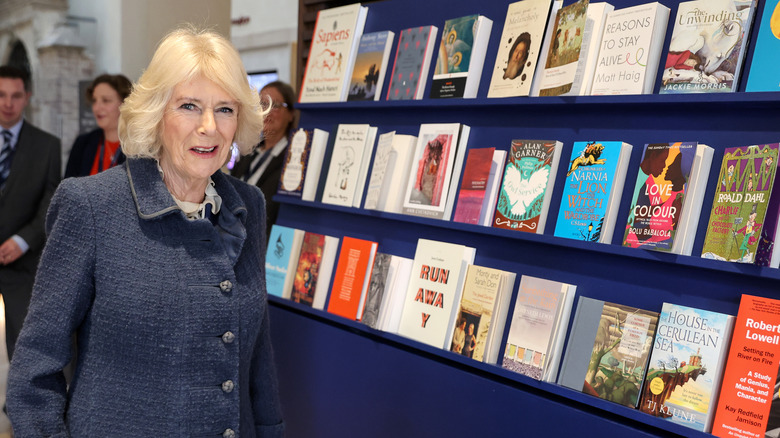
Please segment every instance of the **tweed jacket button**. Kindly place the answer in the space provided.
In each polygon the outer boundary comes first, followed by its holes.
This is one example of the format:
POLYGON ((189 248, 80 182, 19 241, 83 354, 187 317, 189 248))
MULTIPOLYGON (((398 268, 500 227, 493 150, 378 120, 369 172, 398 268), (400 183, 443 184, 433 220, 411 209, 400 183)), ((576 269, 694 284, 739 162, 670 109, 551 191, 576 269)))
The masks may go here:
POLYGON ((234 384, 232 380, 226 380, 226 381, 222 383, 221 387, 224 393, 230 393, 232 392, 234 388, 234 384))
POLYGON ((232 343, 234 341, 235 337, 235 336, 231 331, 227 331, 222 335, 222 339, 223 343, 228 344, 232 343))
POLYGON ((229 280, 225 280, 220 283, 220 287, 221 291, 227 293, 231 292, 233 287, 232 282, 229 281, 229 280))
POLYGON ((222 437, 225 438, 233 438, 236 436, 235 431, 229 428, 228 428, 223 432, 222 437))

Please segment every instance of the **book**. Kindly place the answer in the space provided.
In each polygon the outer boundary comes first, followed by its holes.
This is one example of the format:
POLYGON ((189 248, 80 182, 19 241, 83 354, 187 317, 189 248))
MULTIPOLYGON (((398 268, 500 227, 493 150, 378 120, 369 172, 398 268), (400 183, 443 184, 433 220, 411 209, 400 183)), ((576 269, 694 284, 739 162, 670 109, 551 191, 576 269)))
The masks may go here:
POLYGON ((526 275, 522 275, 518 290, 513 313, 509 327, 502 367, 538 380, 549 382, 555 382, 568 326, 569 318, 576 290, 575 285, 526 275))
POLYGON ((374 147, 378 131, 376 127, 369 127, 359 168, 357 182, 355 188, 355 195, 353 199, 352 206, 356 208, 360 208, 363 200, 369 168, 373 155, 374 147))
POLYGON ((363 312, 362 316, 359 320, 367 326, 377 329, 379 321, 382 303, 384 299, 388 285, 392 280, 391 266, 393 257, 391 254, 376 252, 371 269, 371 273, 368 286, 365 297, 363 312))
POLYGON ((387 332, 394 333, 398 332, 403 311, 406 294, 411 275, 413 259, 393 255, 391 259, 387 275, 376 328, 387 332))
POLYGON ((723 438, 736 436, 757 437, 776 437, 780 427, 778 399, 778 360, 780 356, 780 335, 777 330, 780 325, 780 300, 743 294, 734 326, 733 334, 727 358, 713 423, 712 434, 723 438))
POLYGON ((339 243, 339 238, 306 231, 303 237, 291 293, 291 300, 323 311, 327 297, 334 264, 339 243))
POLYGON ((412 165, 412 161, 417 139, 415 136, 398 134, 394 131, 382 134, 378 138, 376 152, 367 190, 364 209, 374 209, 394 213, 401 213, 403 205, 403 191, 397 188, 406 186, 412 165))
POLYGON ((328 304, 327 311, 351 320, 360 320, 363 313, 365 298, 367 292, 378 244, 372 241, 345 236, 343 237, 328 304))
POLYGON ((621 197, 632 146, 628 143, 617 141, 596 141, 584 142, 574 142, 565 181, 554 233, 555 236, 587 241, 606 243, 611 242, 621 197))
POLYGON ((553 2, 552 0, 522 0, 509 4, 491 77, 491 82, 487 93, 487 98, 526 96, 530 94, 531 86, 538 60, 546 26, 553 2))
POLYGON ((607 16, 597 63, 594 73, 591 95, 601 95, 652 94, 662 50, 670 12, 669 8, 657 2, 653 2, 612 11, 607 16))
POLYGON ((466 158, 457 199, 456 208, 453 217, 453 221, 462 223, 479 224, 481 212, 484 203, 494 155, 495 148, 490 148, 477 148, 469 150, 466 158))
POLYGON ((550 37, 549 50, 546 54, 544 68, 539 79, 538 96, 557 96, 570 92, 576 76, 582 41, 586 23, 586 17, 589 0, 580 0, 561 8, 557 11, 552 33, 550 37))
POLYGON ((362 198, 362 186, 360 186, 360 178, 366 154, 370 156, 373 149, 373 137, 376 133, 376 128, 366 124, 340 124, 337 129, 334 143, 321 201, 324 203, 350 207, 358 197, 358 190, 362 198))
MULTIPOLYGON (((776 176, 779 144, 768 144, 726 148, 722 160, 702 251, 703 258, 743 263, 755 263, 761 240, 762 231, 776 176)), ((766 245, 775 239, 767 239, 766 245)))
POLYGON ((301 198, 303 194, 304 185, 306 180, 305 178, 308 171, 307 165, 309 160, 309 156, 312 146, 312 140, 314 135, 314 131, 301 128, 293 134, 290 140, 290 145, 287 150, 282 169, 277 192, 279 194, 301 198))
POLYGON ((596 3, 589 3, 586 18, 583 40, 578 61, 577 71, 572 88, 567 95, 590 95, 592 90, 593 80, 606 24, 608 14, 615 10, 612 4, 604 2, 598 2, 596 3))
POLYGON ((416 27, 402 30, 399 38, 389 84, 386 100, 417 100, 422 99, 427 82, 428 74, 438 33, 438 27, 429 25, 416 27))
POLYGON ((555 24, 558 17, 558 13, 563 5, 563 0, 553 0, 551 8, 546 25, 542 42, 531 86, 530 96, 539 96, 543 76, 545 75, 545 68, 554 36, 555 24))
POLYGON ((468 265, 473 264, 476 250, 471 247, 445 242, 422 239, 418 239, 410 279, 405 296, 401 317, 397 333, 401 335, 437 348, 449 349, 457 315, 456 306, 460 301, 468 265))
POLYGON ((764 2, 763 11, 757 34, 745 90, 746 92, 780 91, 780 68, 778 68, 778 60, 777 53, 780 53, 780 0, 768 0, 764 2))
POLYGON ((690 255, 692 248, 713 155, 713 150, 708 146, 694 142, 676 142, 674 143, 657 143, 645 145, 639 168, 623 238, 623 245, 627 247, 649 249, 686 255, 690 255))
POLYGON ((450 220, 458 183, 460 172, 462 168, 470 128, 466 125, 455 123, 448 124, 421 124, 419 132, 411 170, 406 187, 403 206, 403 213, 413 215, 446 220, 450 220))
MULTIPOLYGON (((309 142, 310 146, 306 163, 303 186, 301 194, 301 199, 305 201, 314 201, 316 196, 319 184, 323 162, 328 146, 329 132, 318 129, 313 129, 310 135, 306 130, 304 132, 309 142), (307 164, 312 162, 312 166, 307 164)), ((303 141, 300 137, 297 140, 294 135, 292 142, 303 141)))
POLYGON ((659 317, 658 313, 620 304, 607 302, 586 297, 580 297, 575 315, 558 384, 616 403, 633 408, 637 407, 655 332, 659 317))
POLYGON ((337 102, 346 100, 352 69, 368 11, 368 8, 358 3, 334 8, 325 9, 318 12, 306 66, 299 94, 299 102, 337 102))
POLYGON ((266 287, 269 294, 283 298, 289 299, 292 291, 292 283, 294 279, 302 241, 305 231, 279 225, 273 224, 269 236, 265 264, 266 287))
POLYGON ((694 0, 680 3, 667 51, 659 94, 684 93, 713 93, 737 91, 755 11, 758 0, 694 0))
POLYGON ((733 316, 701 309, 668 303, 664 303, 659 317, 657 334, 654 342, 639 408, 643 412, 665 420, 707 433, 711 428, 735 319, 733 316))
POLYGON ((478 90, 493 21, 484 16, 477 14, 446 20, 442 31, 438 54, 433 76, 430 94, 430 98, 475 98, 478 90))
POLYGON ((543 234, 554 184, 559 165, 562 143, 554 140, 513 140, 504 171, 493 222, 493 227, 543 234))
POLYGON ((361 37, 352 73, 349 91, 347 101, 363 101, 380 100, 391 49, 395 34, 391 31, 365 33, 361 37))
POLYGON ((491 226, 495 212, 499 192, 502 178, 502 174, 507 158, 507 151, 499 150, 495 150, 494 153, 486 188, 483 203, 480 211, 479 224, 483 226, 491 226))
POLYGON ((450 345, 450 351, 478 361, 495 364, 499 353, 508 309, 516 274, 496 269, 473 265, 469 265, 467 270, 460 302, 458 306, 456 322, 450 345))

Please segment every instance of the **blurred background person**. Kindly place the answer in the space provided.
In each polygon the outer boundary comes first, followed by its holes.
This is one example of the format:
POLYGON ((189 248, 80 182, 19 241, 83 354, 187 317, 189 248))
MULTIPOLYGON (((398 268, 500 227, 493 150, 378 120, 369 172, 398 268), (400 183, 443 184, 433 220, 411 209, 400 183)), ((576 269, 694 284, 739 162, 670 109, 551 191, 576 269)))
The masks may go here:
POLYGON ((120 113, 119 107, 130 94, 132 89, 132 83, 128 78, 120 74, 115 75, 103 74, 94 79, 86 91, 86 97, 92 104, 92 111, 98 126, 95 130, 81 135, 76 138, 71 149, 65 171, 65 178, 70 177, 93 175, 123 162, 125 157, 121 150, 118 132, 118 125, 120 113))

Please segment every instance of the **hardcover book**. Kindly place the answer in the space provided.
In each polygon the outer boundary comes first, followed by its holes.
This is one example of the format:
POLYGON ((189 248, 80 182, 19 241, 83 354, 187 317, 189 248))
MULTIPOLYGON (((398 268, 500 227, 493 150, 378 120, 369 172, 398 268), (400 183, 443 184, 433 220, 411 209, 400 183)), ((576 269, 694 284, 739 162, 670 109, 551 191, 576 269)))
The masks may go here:
POLYGON ((530 94, 531 86, 538 60, 546 26, 553 1, 549 0, 523 0, 509 4, 488 92, 487 98, 526 96, 530 94))
MULTIPOLYGON (((779 144, 772 144, 725 148, 702 250, 702 258, 744 263, 756 263, 756 255, 759 249, 764 224, 776 175, 779 144)), ((773 237, 766 244, 771 244, 773 237)))
POLYGON ((457 199, 457 204, 453 217, 453 221, 462 223, 479 224, 481 211, 483 207, 488 186, 495 148, 476 148, 468 151, 457 199))
POLYGON ((606 243, 611 242, 632 145, 618 141, 574 142, 571 158, 569 162, 554 234, 555 236, 579 240, 606 243))
POLYGON ((662 50, 670 11, 667 7, 657 2, 654 2, 612 11, 607 16, 593 81, 591 95, 625 94, 652 94, 662 50))
POLYGON ((780 91, 780 59, 777 55, 780 51, 780 0, 768 0, 764 2, 762 19, 759 26, 745 91, 751 92, 772 91, 780 91))
POLYGON ((557 96, 570 92, 576 76, 582 41, 586 23, 586 17, 589 0, 580 0, 564 7, 557 11, 548 52, 545 59, 544 69, 541 73, 539 88, 539 96, 557 96))
POLYGON ((680 2, 667 53, 659 94, 684 93, 712 93, 737 91, 743 61, 745 57, 754 14, 758 0, 695 0, 680 2))
POLYGON ((352 74, 347 101, 368 101, 380 99, 386 71, 393 40, 395 35, 391 30, 362 34, 352 74))
POLYGON ((576 289, 576 285, 524 275, 522 275, 507 338, 502 367, 538 380, 555 382, 576 289))
POLYGON ((301 249, 295 273, 291 295, 292 301, 310 306, 316 309, 323 310, 327 296, 338 246, 339 242, 338 238, 311 232, 305 232, 301 245, 301 249))
POLYGON ((304 231, 274 224, 269 235, 265 264, 266 274, 266 286, 269 294, 284 298, 289 299, 292 291, 292 283, 294 279, 304 231))
POLYGON ((438 31, 437 26, 421 26, 402 30, 399 38, 386 100, 417 100, 423 97, 438 31))
POLYGON ((479 15, 470 15, 445 21, 434 71, 430 96, 432 98, 475 98, 478 90, 492 26, 492 21, 486 17, 479 15))
POLYGON ((659 319, 657 334, 654 342, 639 408, 643 412, 703 432, 709 432, 711 428, 735 318, 729 315, 664 302, 659 319))
POLYGON ((351 320, 360 320, 363 312, 365 296, 371 276, 371 270, 373 266, 377 248, 377 242, 345 236, 342 242, 328 304, 327 311, 351 320))
POLYGON ((677 142, 649 144, 645 146, 637 177, 623 238, 623 245, 628 247, 650 249, 679 254, 690 255, 702 204, 713 153, 712 148, 693 142, 677 142))
POLYGON ((373 140, 377 129, 366 124, 340 124, 337 129, 336 136, 323 192, 322 203, 351 207, 354 203, 359 191, 362 198, 362 188, 360 184, 360 176, 366 155, 370 156, 373 150, 373 140))
POLYGON ((716 436, 724 438, 735 436, 734 432, 738 430, 742 436, 753 437, 776 437, 780 426, 778 419, 780 399, 778 397, 778 358, 780 358, 780 335, 777 330, 780 325, 780 301, 773 299, 748 295, 742 295, 727 359, 711 433, 716 436))
POLYGON ((456 306, 460 301, 468 265, 473 263, 476 250, 468 246, 424 239, 418 239, 411 276, 405 296, 404 305, 398 330, 398 334, 438 348, 449 349, 457 315, 456 306))
POLYGON ((657 312, 653 312, 624 305, 606 302, 585 297, 580 297, 564 361, 558 383, 564 386, 613 402, 633 408, 637 406, 659 316, 657 312))
POLYGON ((368 8, 357 3, 349 5, 322 10, 318 12, 309 53, 299 96, 299 102, 337 102, 346 100, 352 68, 357 52, 357 47, 361 37, 367 14, 368 8))
POLYGON ((511 148, 509 152, 497 201, 493 224, 494 227, 543 234, 545 226, 562 147, 562 143, 554 140, 512 140, 511 148))

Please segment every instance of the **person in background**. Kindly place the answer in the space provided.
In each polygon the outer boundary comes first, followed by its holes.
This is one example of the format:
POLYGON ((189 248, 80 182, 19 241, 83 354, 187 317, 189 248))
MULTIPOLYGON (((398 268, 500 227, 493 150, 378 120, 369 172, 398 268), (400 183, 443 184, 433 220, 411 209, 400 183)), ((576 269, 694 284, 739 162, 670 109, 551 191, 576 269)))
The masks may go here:
POLYGON ((93 175, 123 162, 125 157, 121 150, 118 133, 119 107, 130 94, 132 87, 131 81, 126 77, 120 74, 115 75, 103 74, 94 79, 86 91, 86 97, 92 104, 92 109, 98 128, 88 133, 83 134, 77 137, 72 146, 65 171, 65 178, 71 177, 93 175))
POLYGON ((161 41, 149 65, 120 110, 119 135, 127 160, 120 165, 89 177, 65 179, 54 196, 47 220, 49 239, 42 258, 30 307, 9 372, 7 408, 16 436, 120 437, 278 437, 284 433, 270 334, 264 263, 266 247, 264 197, 260 190, 221 172, 235 143, 242 153, 249 153, 263 127, 263 114, 258 95, 250 86, 239 54, 227 39, 214 32, 187 27, 172 32, 161 41), (78 335, 75 372, 70 386, 65 383, 63 369, 71 358, 71 335, 78 335))
POLYGON ((28 308, 37 266, 45 241, 44 220, 51 198, 60 181, 61 163, 61 146, 58 138, 39 129, 24 119, 23 114, 31 98, 31 86, 29 75, 22 70, 11 66, 1 66, 0 71, 0 293, 4 299, 6 340, 9 359, 13 357, 16 341, 28 308))
POLYGON ((295 115, 294 104, 296 100, 295 93, 290 85, 280 81, 274 81, 264 86, 260 92, 261 100, 264 105, 269 105, 271 109, 264 122, 263 139, 255 148, 253 153, 247 157, 238 161, 230 173, 235 176, 260 188, 265 195, 267 216, 266 233, 270 233, 271 226, 275 223, 278 216, 279 204, 272 199, 277 191, 283 168, 289 141, 295 127, 295 115))

